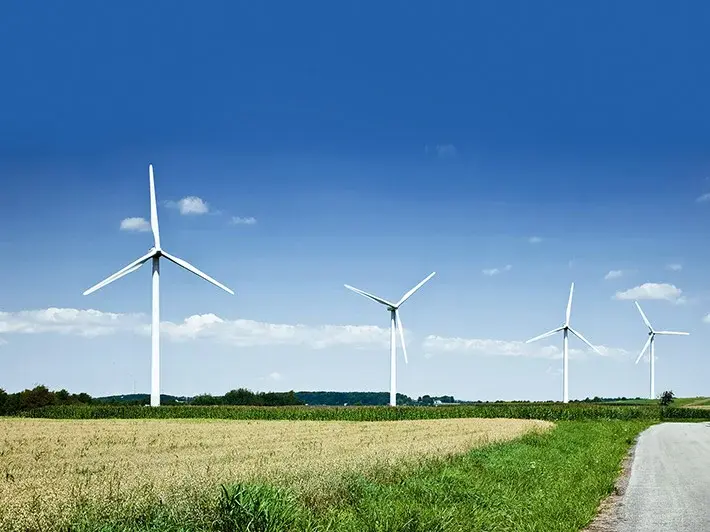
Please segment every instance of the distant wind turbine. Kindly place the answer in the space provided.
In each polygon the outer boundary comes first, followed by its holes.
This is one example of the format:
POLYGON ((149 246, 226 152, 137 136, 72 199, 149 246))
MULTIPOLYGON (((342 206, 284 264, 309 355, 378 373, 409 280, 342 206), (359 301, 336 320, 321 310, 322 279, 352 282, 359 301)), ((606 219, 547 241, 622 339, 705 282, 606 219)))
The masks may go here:
POLYGON ((640 361, 643 355, 650 346, 650 363, 650 369, 649 399, 655 399, 655 351, 654 347, 655 341, 655 335, 690 335, 686 332, 664 331, 655 331, 638 303, 635 300, 635 304, 644 322, 649 329, 648 338, 641 352, 636 360, 636 365, 640 361))
POLYGON ((149 252, 87 290, 82 295, 87 295, 138 269, 146 262, 152 259, 152 322, 151 326, 152 346, 151 379, 151 406, 160 406, 160 353, 159 328, 160 320, 159 287, 160 258, 163 257, 233 295, 233 291, 187 262, 166 252, 161 248, 154 181, 152 163, 149 167, 150 198, 151 214, 151 227, 154 238, 154 245, 149 252))
POLYGON ((427 277, 406 293, 403 296, 396 304, 346 284, 344 286, 352 291, 381 304, 387 307, 390 312, 390 395, 390 406, 396 406, 396 342, 395 331, 398 329, 405 361, 408 365, 406 347, 404 339, 402 322, 399 313, 400 306, 428 281, 434 276, 436 272, 432 272, 427 277))
POLYGON ((570 290, 564 325, 555 329, 533 338, 526 341, 527 344, 553 335, 563 330, 563 403, 568 403, 568 333, 570 332, 576 336, 592 349, 601 355, 602 353, 579 333, 569 326, 574 286, 574 281, 571 285, 570 290))

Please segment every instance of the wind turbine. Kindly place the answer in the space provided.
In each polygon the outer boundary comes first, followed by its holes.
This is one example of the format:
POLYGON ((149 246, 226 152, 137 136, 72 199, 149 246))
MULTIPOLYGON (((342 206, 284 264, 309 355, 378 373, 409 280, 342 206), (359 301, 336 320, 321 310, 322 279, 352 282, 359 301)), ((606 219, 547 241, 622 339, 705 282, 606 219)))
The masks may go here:
POLYGON ((592 349, 601 355, 603 354, 577 331, 576 331, 569 326, 574 286, 574 281, 571 285, 566 312, 566 316, 564 325, 555 329, 533 338, 526 341, 527 344, 553 335, 563 330, 563 403, 568 403, 568 333, 570 332, 576 336, 592 349))
POLYGON ((655 331, 638 303, 635 300, 635 304, 644 322, 649 329, 648 338, 644 346, 635 363, 638 364, 643 355, 650 346, 650 384, 649 399, 655 399, 655 351, 654 347, 656 335, 690 335, 686 332, 664 331, 655 331))
POLYGON ((153 168, 152 163, 149 167, 150 198, 151 214, 151 227, 154 238, 154 245, 149 252, 87 290, 82 295, 87 295, 138 269, 146 262, 152 259, 152 322, 151 326, 152 348, 151 371, 151 406, 160 406, 160 347, 159 328, 160 320, 159 287, 160 258, 163 257, 233 295, 233 291, 187 262, 166 252, 161 248, 154 181, 153 168))
POLYGON ((346 284, 344 286, 350 290, 381 304, 387 307, 390 312, 390 402, 390 406, 396 406, 396 342, 395 331, 398 329, 405 361, 408 365, 406 347, 404 339, 402 322, 399 313, 399 309, 404 302, 408 299, 429 280, 434 276, 436 272, 432 272, 427 277, 406 293, 402 297, 396 304, 346 284))

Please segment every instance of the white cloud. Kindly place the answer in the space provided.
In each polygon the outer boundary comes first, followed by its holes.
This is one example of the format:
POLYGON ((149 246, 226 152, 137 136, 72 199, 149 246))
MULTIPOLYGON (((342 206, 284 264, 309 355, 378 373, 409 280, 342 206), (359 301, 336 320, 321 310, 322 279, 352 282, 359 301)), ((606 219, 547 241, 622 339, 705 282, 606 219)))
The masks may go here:
POLYGON ((444 158, 451 157, 455 157, 457 154, 457 148, 452 144, 445 144, 441 145, 437 145, 435 148, 438 156, 444 158))
POLYGON ((669 270, 674 271, 681 271, 683 268, 682 264, 676 263, 671 263, 673 264, 669 264, 665 267, 669 270))
POLYGON ((243 217, 233 216, 230 223, 236 225, 253 225, 257 223, 257 222, 256 218, 252 217, 243 217))
POLYGON ((454 158, 457 154, 457 148, 452 144, 441 144, 435 145, 432 149, 429 145, 425 145, 425 153, 429 153, 431 151, 436 154, 437 157, 442 158, 454 158))
POLYGON ((120 223, 120 229, 127 231, 142 231, 140 232, 150 231, 151 229, 150 225, 148 221, 141 217, 130 217, 123 219, 120 223))
POLYGON ((208 203, 199 197, 195 196, 189 196, 183 198, 176 202, 174 201, 166 201, 165 204, 167 207, 180 209, 179 210, 182 215, 199 215, 208 213, 210 210, 208 203))
MULTIPOLYGON (((299 324, 275 324, 242 319, 225 320, 213 314, 191 315, 181 323, 161 322, 161 332, 174 341, 180 341, 200 339, 211 339, 234 346, 301 345, 316 349, 321 349, 337 346, 363 347, 369 345, 388 346, 389 330, 375 326, 337 325, 310 326, 299 324)), ((146 332, 150 328, 146 325, 146 332)))
POLYGON ((531 244, 537 244, 542 242, 543 240, 541 237, 537 236, 533 236, 529 238, 528 241, 531 244))
POLYGON ((51 332, 91 337, 113 334, 127 330, 136 330, 145 318, 143 314, 128 314, 108 313, 92 309, 83 310, 68 308, 52 308, 14 312, 0 312, 0 333, 34 334, 51 332))
POLYGON ((610 270, 604 277, 605 280, 609 280, 619 278, 624 274, 623 270, 610 270))
MULTIPOLYGON (((541 341, 528 344, 522 341, 514 341, 506 340, 447 337, 428 335, 424 341, 423 346, 428 358, 449 353, 467 354, 477 356, 505 356, 552 359, 558 359, 562 357, 562 352, 560 347, 541 341)), ((631 354, 623 349, 603 346, 596 346, 604 356, 625 356, 631 354)), ((571 348, 569 352, 571 357, 580 357, 585 355, 600 356, 589 348, 582 349, 571 348)), ((556 341, 561 344, 561 340, 554 337, 549 341, 556 341)))
POLYGON ((661 283, 646 283, 624 291, 618 291, 613 297, 613 299, 622 300, 640 300, 644 299, 653 300, 664 300, 676 303, 683 303, 687 300, 682 295, 682 290, 671 284, 661 283))
MULTIPOLYGON (((161 336, 169 340, 180 342, 202 339, 211 340, 234 346, 300 345, 314 349, 322 349, 337 346, 350 346, 356 348, 371 346, 388 346, 389 330, 380 327, 364 325, 331 325, 313 326, 298 324, 275 324, 242 319, 226 320, 212 314, 192 315, 179 323, 161 322, 161 336)), ((66 308, 49 308, 14 312, 0 312, 0 334, 28 334, 55 333, 89 337, 123 333, 146 335, 150 333, 149 317, 144 314, 109 313, 91 309, 86 310, 66 308)))
POLYGON ((283 378, 281 374, 277 372, 271 372, 268 377, 272 380, 276 381, 280 381, 283 378))
POLYGON ((500 268, 483 269, 482 272, 484 275, 491 276, 497 275, 505 271, 509 271, 512 269, 512 265, 508 264, 502 268, 498 269, 500 268))
POLYGON ((698 203, 710 201, 710 193, 706 193, 696 198, 696 202, 700 202, 698 203))
POLYGON ((710 323, 710 313, 704 316, 702 321, 706 323, 710 323))

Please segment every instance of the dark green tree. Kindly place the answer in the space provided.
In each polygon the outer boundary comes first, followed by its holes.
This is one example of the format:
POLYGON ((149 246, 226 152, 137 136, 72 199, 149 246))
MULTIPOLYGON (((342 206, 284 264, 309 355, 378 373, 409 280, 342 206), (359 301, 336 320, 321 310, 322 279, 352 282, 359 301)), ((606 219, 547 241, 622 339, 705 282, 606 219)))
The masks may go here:
POLYGON ((674 394, 672 390, 667 390, 669 391, 664 391, 661 396, 659 402, 661 406, 667 406, 671 404, 673 402, 674 398, 674 394))

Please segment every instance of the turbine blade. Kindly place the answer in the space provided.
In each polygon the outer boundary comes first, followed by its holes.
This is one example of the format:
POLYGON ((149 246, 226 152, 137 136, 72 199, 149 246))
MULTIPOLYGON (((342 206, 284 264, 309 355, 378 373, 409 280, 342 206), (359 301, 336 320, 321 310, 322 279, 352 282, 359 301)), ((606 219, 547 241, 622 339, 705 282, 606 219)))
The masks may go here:
POLYGON ((162 255, 169 260, 196 275, 227 292, 232 295, 234 295, 233 291, 227 287, 206 274, 184 260, 169 254, 162 250, 162 255))
POLYGON ((642 310, 640 306, 636 300, 635 302, 634 302, 638 310, 639 311, 644 322, 646 324, 650 331, 654 331, 650 323, 645 314, 642 310))
POLYGON ((566 315, 565 326, 569 326, 570 317, 571 313, 571 307, 572 303, 574 286, 574 282, 572 282, 569 295, 567 308, 566 309, 566 315))
POLYGON ((685 332, 665 331, 655 331, 655 334, 666 335, 688 335, 691 333, 685 332))
POLYGON ((144 263, 154 256, 156 250, 151 250, 149 253, 134 261, 115 273, 83 292, 83 295, 87 295, 134 271, 135 271, 144 263))
POLYGON ((586 344, 597 353, 602 356, 604 356, 600 351, 578 332, 571 328, 569 328, 570 332, 571 332, 586 344))
POLYGON ((653 335, 649 335, 649 336, 646 343, 645 343, 643 348, 636 360, 635 363, 636 365, 640 361, 644 353, 645 353, 649 346, 651 342, 653 335))
POLYGON ((396 323, 400 338, 405 361, 408 364, 407 352, 403 332, 403 327, 401 319, 397 310, 395 310, 396 323))
POLYGON ((530 343, 553 335, 558 332, 562 331, 566 327, 559 327, 555 329, 547 332, 541 335, 535 337, 526 341, 525 343, 530 343))
POLYGON ((395 305, 388 301, 384 299, 356 288, 346 284, 344 286, 350 290, 361 295, 379 303, 380 303, 389 307, 395 307, 395 305))
POLYGON ((154 180, 153 167, 151 163, 149 166, 150 200, 151 214, 151 227, 154 238, 154 244, 156 249, 160 249, 160 240, 156 198, 154 180))
POLYGON ((396 305, 396 307, 399 307, 419 289, 437 273, 433 272, 423 280, 405 294, 396 305))

